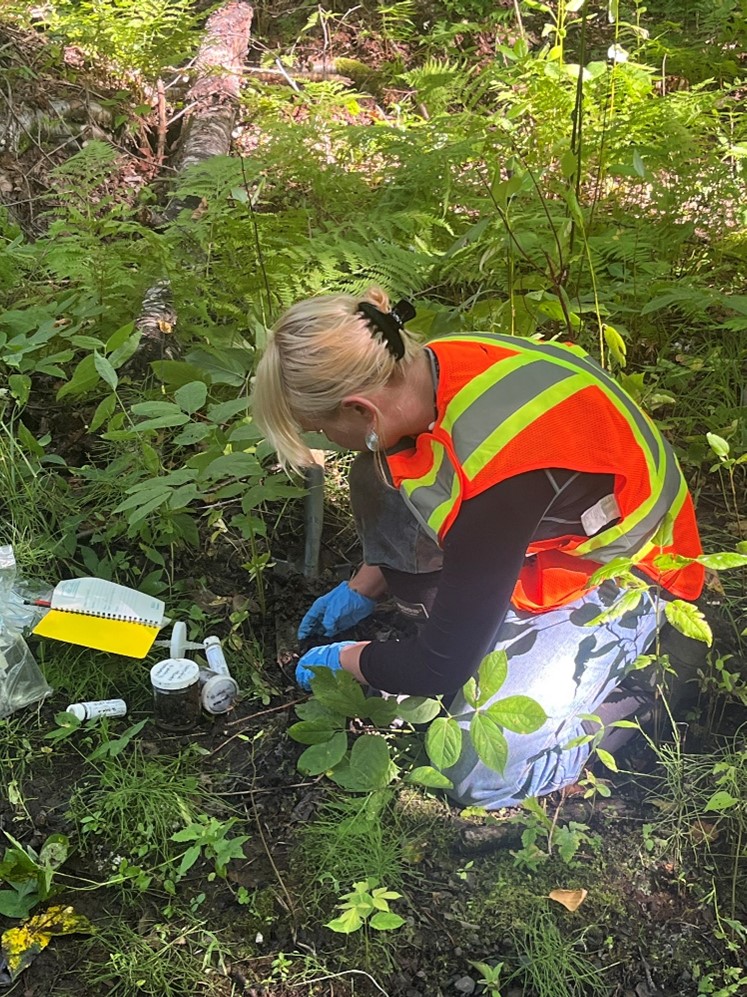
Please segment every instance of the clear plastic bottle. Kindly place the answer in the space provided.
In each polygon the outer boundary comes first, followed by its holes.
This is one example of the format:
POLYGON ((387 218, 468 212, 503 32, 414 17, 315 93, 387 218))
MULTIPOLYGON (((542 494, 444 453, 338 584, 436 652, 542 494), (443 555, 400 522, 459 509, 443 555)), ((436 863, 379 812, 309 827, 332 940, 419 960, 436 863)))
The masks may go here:
POLYGON ((82 721, 98 717, 121 717, 126 715, 127 709, 126 702, 120 698, 110 700, 88 701, 71 704, 65 709, 82 721))
POLYGON ((185 733, 195 729, 200 719, 201 711, 199 676, 199 667, 196 662, 183 658, 170 658, 155 664, 151 669, 150 674, 154 698, 154 716, 157 726, 170 733, 185 733))
POLYGON ((204 647, 209 669, 216 674, 230 676, 230 671, 228 667, 219 637, 212 635, 204 638, 204 647))

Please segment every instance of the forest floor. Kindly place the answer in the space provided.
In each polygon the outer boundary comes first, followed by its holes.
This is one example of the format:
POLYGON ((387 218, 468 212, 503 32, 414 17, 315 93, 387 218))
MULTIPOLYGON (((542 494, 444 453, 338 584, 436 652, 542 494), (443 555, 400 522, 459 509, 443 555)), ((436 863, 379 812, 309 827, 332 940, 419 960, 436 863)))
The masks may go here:
MULTIPOLYGON (((0 825, 36 851, 52 833, 62 833, 83 844, 65 863, 54 904, 70 904, 96 926, 96 935, 54 939, 8 992, 29 997, 199 993, 260 995, 385 993, 393 997, 435 997, 490 992, 473 963, 504 964, 501 995, 610 994, 619 997, 683 997, 710 992, 697 981, 719 963, 738 965, 734 939, 706 896, 717 889, 724 919, 745 917, 743 896, 729 899, 731 845, 715 814, 702 813, 700 752, 732 745, 740 714, 728 708, 715 731, 706 699, 678 725, 679 737, 652 751, 640 742, 616 772, 595 768, 612 795, 588 800, 573 791, 544 799, 543 818, 520 808, 489 814, 461 810, 444 799, 402 786, 365 797, 343 794, 323 777, 302 779, 295 766, 301 748, 286 736, 297 704, 307 698, 294 686, 295 626, 312 599, 348 572, 357 552, 344 516, 329 526, 319 578, 310 582, 286 567, 268 571, 264 621, 253 615, 243 629, 243 650, 226 650, 235 674, 243 676, 241 700, 229 714, 205 719, 195 734, 169 737, 147 722, 129 772, 134 781, 152 779, 155 772, 191 773, 212 802, 201 806, 233 834, 247 835, 242 858, 229 861, 226 877, 216 876, 209 849, 178 883, 171 898, 157 884, 98 886, 115 876, 122 858, 147 870, 158 856, 156 816, 146 816, 165 788, 156 777, 150 805, 147 787, 127 783, 127 764, 91 762, 83 731, 46 748, 44 738, 67 703, 64 677, 54 665, 57 645, 36 646, 56 691, 37 713, 27 710, 5 751, 14 792, 0 802, 0 825), (342 894, 371 874, 403 896, 391 905, 406 918, 398 931, 336 935, 326 927, 342 894), (547 898, 554 889, 589 892, 574 913, 547 898)), ((132 706, 127 719, 110 722, 108 737, 120 736, 128 724, 150 716, 147 667, 159 657, 154 650, 146 662, 100 657, 111 679, 111 695, 124 694, 132 706)), ((226 562, 196 565, 203 601, 228 608, 242 595, 242 572, 226 554, 226 562)), ((354 631, 358 638, 402 635, 398 615, 386 606, 354 631)), ((174 852, 163 855, 162 872, 178 865, 174 852)), ((302 553, 290 537, 289 561, 302 553)), ((718 625, 719 607, 706 609, 718 625)))

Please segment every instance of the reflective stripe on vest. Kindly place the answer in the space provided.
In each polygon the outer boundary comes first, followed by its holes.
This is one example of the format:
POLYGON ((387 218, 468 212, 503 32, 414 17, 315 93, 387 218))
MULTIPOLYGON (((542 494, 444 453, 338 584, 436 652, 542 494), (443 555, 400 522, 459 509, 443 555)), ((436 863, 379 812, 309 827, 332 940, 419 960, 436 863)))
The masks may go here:
MULTIPOLYGON (((598 388, 627 424, 645 460, 648 473, 648 494, 635 508, 626 510, 622 521, 576 546, 571 553, 605 563, 620 555, 643 557, 652 548, 650 542, 668 511, 676 518, 685 500, 687 488, 673 452, 663 437, 622 388, 577 347, 570 348, 498 335, 477 334, 439 342, 477 342, 510 348, 514 355, 498 359, 463 386, 448 403, 438 425, 451 437, 457 465, 466 479, 471 482, 505 446, 543 414, 580 391, 592 387, 598 388)), ((402 480, 400 487, 408 505, 436 539, 460 497, 460 473, 455 469, 443 443, 431 438, 432 467, 423 477, 402 480)), ((562 445, 559 445, 559 466, 562 466, 562 445)))

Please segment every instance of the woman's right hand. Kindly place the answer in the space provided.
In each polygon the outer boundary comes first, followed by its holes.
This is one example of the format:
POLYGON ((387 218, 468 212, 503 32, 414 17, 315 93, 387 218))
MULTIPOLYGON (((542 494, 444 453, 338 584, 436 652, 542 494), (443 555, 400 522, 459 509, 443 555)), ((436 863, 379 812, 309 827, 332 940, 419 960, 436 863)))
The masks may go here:
POLYGON ((350 628, 373 613, 376 606, 376 601, 351 588, 347 580, 317 599, 302 619, 298 631, 298 640, 303 640, 314 634, 322 634, 328 637, 350 628))

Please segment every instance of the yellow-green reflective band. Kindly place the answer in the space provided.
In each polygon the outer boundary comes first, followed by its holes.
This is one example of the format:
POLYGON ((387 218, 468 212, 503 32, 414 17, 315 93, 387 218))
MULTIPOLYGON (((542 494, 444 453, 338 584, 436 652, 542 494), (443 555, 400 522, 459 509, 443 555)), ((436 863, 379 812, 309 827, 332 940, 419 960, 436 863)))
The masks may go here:
MULTIPOLYGON (((652 481, 664 478, 664 469, 661 465, 662 452, 661 435, 655 426, 615 380, 593 361, 589 354, 577 347, 553 343, 546 343, 527 340, 518 345, 516 338, 495 334, 472 334, 464 337, 451 337, 450 342, 475 341, 494 346, 503 345, 513 350, 522 350, 525 355, 556 364, 578 373, 588 373, 590 383, 600 388, 631 427, 633 434, 646 455, 652 481), (654 463, 649 460, 649 454, 654 463)), ((495 361, 499 364, 505 361, 495 361)))
POLYGON ((465 474, 471 481, 492 460, 499 451, 532 422, 549 409, 570 397, 588 384, 588 377, 582 373, 573 375, 535 396, 501 423, 470 456, 463 464, 465 474))
POLYGON ((461 389, 448 404, 441 422, 441 427, 450 434, 454 424, 483 393, 493 387, 500 381, 519 369, 527 365, 539 362, 539 358, 527 353, 518 353, 517 355, 495 362, 461 389))
POLYGON ((404 490, 407 495, 411 497, 416 490, 432 486, 435 482, 444 459, 445 449, 443 445, 434 440, 431 443, 433 458, 433 463, 430 470, 424 476, 414 479, 404 479, 400 486, 404 490))
POLYGON ((428 526, 432 529, 437 537, 440 533, 441 528, 454 506, 460 491, 460 483, 458 475, 454 474, 451 491, 449 499, 439 504, 434 510, 428 518, 427 522, 428 526))

